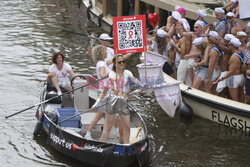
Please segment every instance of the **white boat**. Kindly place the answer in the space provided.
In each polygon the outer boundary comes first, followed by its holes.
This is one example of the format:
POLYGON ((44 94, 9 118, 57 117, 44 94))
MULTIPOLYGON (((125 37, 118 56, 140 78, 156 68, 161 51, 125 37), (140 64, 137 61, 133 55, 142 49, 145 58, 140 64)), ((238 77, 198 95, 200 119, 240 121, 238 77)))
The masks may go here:
MULTIPOLYGON (((187 105, 192 109, 194 115, 210 120, 217 123, 223 124, 228 126, 246 131, 250 131, 250 105, 224 98, 193 88, 190 87, 182 83, 180 86, 182 96, 187 105)), ((164 73, 164 78, 166 82, 171 82, 176 81, 176 80, 169 76, 165 74, 164 73)))

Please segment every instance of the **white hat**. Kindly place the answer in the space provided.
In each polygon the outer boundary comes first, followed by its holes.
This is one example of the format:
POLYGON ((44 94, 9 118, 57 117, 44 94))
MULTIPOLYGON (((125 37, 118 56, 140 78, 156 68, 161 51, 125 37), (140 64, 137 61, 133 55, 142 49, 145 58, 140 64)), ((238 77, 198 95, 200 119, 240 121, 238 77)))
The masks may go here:
POLYGON ((180 8, 182 7, 180 6, 175 6, 175 11, 176 11, 180 8))
POLYGON ((175 11, 172 12, 172 17, 178 21, 182 18, 179 12, 175 11))
POLYGON ((226 16, 233 17, 234 17, 234 13, 230 12, 228 12, 226 16))
POLYGON ((200 20, 198 20, 194 23, 197 24, 199 24, 203 29, 205 27, 205 23, 202 21, 200 20))
POLYGON ((215 8, 215 12, 223 14, 226 12, 221 8, 215 8))
POLYGON ((113 38, 111 38, 108 34, 104 33, 102 33, 99 38, 101 40, 113 40, 113 38))
POLYGON ((237 38, 232 38, 230 41, 230 43, 234 46, 238 48, 240 45, 241 47, 241 43, 239 39, 237 38))
POLYGON ((166 37, 167 33, 163 30, 162 29, 158 29, 156 35, 159 37, 163 37, 161 38, 166 37))
POLYGON ((240 32, 237 32, 237 36, 242 36, 246 37, 248 35, 244 32, 242 31, 238 31, 240 32))
POLYGON ((202 17, 202 18, 206 16, 205 11, 204 10, 200 10, 200 8, 197 12, 198 15, 202 17))
POLYGON ((180 19, 179 22, 182 23, 183 26, 186 31, 189 32, 190 31, 190 27, 188 21, 185 19, 180 19))
POLYGON ((234 38, 235 38, 235 36, 231 34, 226 34, 224 38, 225 40, 229 41, 234 38))
POLYGON ((196 38, 193 42, 194 45, 197 46, 201 45, 203 42, 203 37, 200 37, 196 38))
POLYGON ((248 22, 247 27, 250 28, 250 22, 248 22))
POLYGON ((219 37, 218 33, 215 31, 211 31, 210 30, 209 35, 215 38, 216 39, 220 38, 219 37))

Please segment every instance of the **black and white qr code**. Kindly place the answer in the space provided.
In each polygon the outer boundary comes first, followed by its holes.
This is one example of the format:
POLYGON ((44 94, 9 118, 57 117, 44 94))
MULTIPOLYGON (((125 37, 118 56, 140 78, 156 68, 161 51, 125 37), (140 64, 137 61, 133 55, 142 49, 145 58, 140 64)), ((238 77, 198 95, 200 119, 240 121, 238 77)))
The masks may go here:
POLYGON ((118 46, 119 50, 130 49, 143 48, 143 38, 142 21, 140 20, 135 20, 137 21, 125 22, 118 22, 117 26, 118 38, 118 46))

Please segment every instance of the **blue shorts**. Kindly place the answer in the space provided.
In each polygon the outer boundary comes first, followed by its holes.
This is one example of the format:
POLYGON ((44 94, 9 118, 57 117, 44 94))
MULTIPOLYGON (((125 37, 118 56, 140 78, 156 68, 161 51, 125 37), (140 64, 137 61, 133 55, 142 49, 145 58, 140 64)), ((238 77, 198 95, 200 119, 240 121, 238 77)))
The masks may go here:
POLYGON ((195 73, 196 75, 204 81, 206 77, 208 70, 208 68, 206 67, 201 67, 203 66, 199 67, 195 73))

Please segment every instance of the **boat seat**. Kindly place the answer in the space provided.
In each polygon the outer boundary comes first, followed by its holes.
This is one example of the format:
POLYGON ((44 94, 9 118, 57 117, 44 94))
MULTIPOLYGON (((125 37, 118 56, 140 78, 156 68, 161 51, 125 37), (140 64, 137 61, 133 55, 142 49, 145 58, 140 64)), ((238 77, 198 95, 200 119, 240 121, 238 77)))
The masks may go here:
POLYGON ((64 108, 69 108, 74 107, 74 105, 73 101, 70 96, 69 94, 66 94, 62 96, 62 102, 61 107, 64 108))

